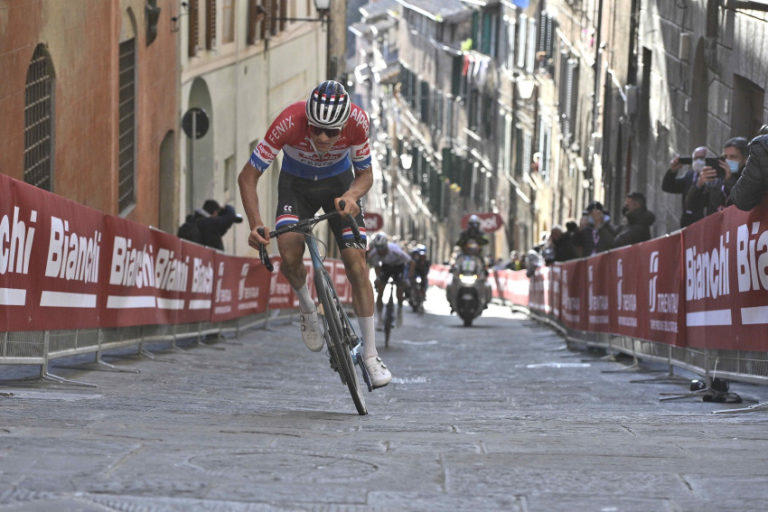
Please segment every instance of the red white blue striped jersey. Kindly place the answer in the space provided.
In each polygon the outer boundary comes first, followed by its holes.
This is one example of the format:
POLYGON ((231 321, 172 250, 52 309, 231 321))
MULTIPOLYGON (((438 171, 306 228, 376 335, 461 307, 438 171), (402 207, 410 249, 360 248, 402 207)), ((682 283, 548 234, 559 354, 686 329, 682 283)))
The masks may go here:
POLYGON ((369 143, 369 119, 365 111, 352 103, 350 116, 338 139, 328 152, 321 155, 312 147, 304 100, 293 104, 282 111, 272 123, 265 137, 257 145, 250 158, 250 163, 262 172, 268 168, 281 150, 285 153, 280 170, 302 178, 316 180, 330 177, 346 172, 352 164, 358 171, 371 166, 371 155, 369 143))

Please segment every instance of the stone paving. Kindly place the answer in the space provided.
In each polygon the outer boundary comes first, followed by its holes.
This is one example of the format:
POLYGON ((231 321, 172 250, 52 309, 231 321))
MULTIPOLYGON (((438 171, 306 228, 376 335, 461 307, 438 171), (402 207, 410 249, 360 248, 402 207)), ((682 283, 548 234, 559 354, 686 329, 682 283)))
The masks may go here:
MULTIPOLYGON (((430 290, 427 315, 420 317, 408 311, 389 349, 379 351, 396 376, 390 386, 365 394, 370 415, 358 416, 348 395, 322 354, 304 349, 296 322, 253 330, 210 346, 189 345, 172 353, 160 344, 154 360, 123 355, 107 359, 119 367, 138 369, 138 374, 52 367, 54 374, 99 385, 91 388, 2 379, 13 373, 0 366, 0 512, 13 511, 396 511, 588 511, 611 512, 685 511, 768 511, 768 412, 715 415, 711 411, 742 406, 690 399, 659 402, 659 392, 687 391, 683 385, 630 383, 660 373, 603 373, 623 366, 586 353, 568 351, 557 333, 495 304, 469 329, 447 313, 439 290, 430 290)), ((734 383, 731 388, 747 400, 768 401, 768 388, 734 383)))

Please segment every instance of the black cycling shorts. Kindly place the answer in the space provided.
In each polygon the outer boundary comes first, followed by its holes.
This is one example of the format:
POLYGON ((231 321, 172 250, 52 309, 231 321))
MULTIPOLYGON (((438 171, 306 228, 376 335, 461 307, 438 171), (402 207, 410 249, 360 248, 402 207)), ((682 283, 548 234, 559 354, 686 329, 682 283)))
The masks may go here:
MULTIPOLYGON (((276 227, 280 227, 298 222, 298 220, 313 217, 321 207, 325 213, 335 211, 334 199, 344 194, 348 189, 354 178, 351 167, 349 171, 332 177, 320 180, 312 180, 298 177, 286 172, 281 172, 278 181, 278 200, 276 214, 276 227)), ((350 222, 339 216, 332 217, 327 220, 340 248, 366 248, 366 237, 364 223, 364 216, 360 200, 358 203, 361 209, 356 218, 362 239, 362 243, 355 242, 350 222)))
POLYGON ((379 271, 380 283, 386 284, 391 277, 395 284, 399 284, 402 280, 404 275, 405 268, 405 264, 393 265, 386 265, 382 264, 379 271))

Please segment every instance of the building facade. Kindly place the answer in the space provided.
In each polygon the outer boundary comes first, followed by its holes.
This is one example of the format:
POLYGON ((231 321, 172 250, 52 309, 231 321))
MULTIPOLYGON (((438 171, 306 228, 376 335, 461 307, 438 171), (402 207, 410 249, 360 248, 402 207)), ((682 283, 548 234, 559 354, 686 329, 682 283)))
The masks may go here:
POLYGON ((0 7, 0 110, 3 121, 0 125, 0 172, 110 214, 119 215, 145 224, 162 225, 163 203, 176 192, 173 186, 177 132, 176 112, 177 108, 176 40, 171 21, 172 1, 114 0, 101 2, 40 0, 21 2, 2 0, 0 7))

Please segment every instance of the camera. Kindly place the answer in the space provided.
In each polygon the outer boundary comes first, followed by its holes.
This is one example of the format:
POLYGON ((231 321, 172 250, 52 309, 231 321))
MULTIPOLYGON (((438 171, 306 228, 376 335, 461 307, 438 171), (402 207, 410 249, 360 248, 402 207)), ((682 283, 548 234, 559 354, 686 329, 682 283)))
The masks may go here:
POLYGON ((682 157, 678 157, 678 162, 683 165, 691 165, 693 161, 692 157, 684 157, 680 156, 682 157))
POLYGON ((709 158, 709 157, 705 159, 705 165, 712 168, 716 171, 716 175, 718 179, 725 180, 725 171, 722 166, 724 161, 720 158, 709 158))

